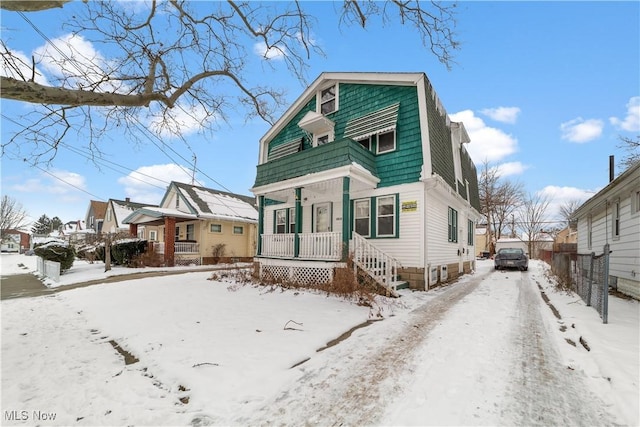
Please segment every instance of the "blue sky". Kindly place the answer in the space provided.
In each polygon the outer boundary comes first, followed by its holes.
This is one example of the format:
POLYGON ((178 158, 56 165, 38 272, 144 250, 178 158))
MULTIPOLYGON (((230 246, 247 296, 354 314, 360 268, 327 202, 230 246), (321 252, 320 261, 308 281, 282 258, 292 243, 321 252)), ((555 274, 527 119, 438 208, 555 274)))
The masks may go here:
MULTIPOLYGON (((309 62, 308 76, 311 81, 324 71, 426 72, 451 119, 464 122, 472 141, 467 147, 479 169, 483 159, 501 168, 507 178, 521 183, 528 192, 543 192, 554 199, 549 215, 554 216, 555 206, 569 199, 585 199, 608 183, 608 156, 615 155, 618 161, 625 153, 617 147, 620 137, 634 138, 640 134, 640 2, 459 2, 456 32, 462 46, 455 54, 455 64, 450 72, 426 50, 412 28, 372 21, 367 29, 339 27, 336 2, 303 2, 304 6, 318 18, 312 34, 327 56, 314 56, 309 62)), ((50 164, 35 168, 22 161, 15 150, 2 156, 2 193, 19 201, 34 220, 43 214, 67 221, 84 218, 90 199, 130 199, 144 203, 159 203, 169 180, 189 182, 193 155, 197 157, 196 179, 202 185, 248 195, 255 178, 259 139, 268 129, 268 124, 257 119, 247 122, 241 113, 206 137, 193 132, 183 141, 163 139, 171 148, 165 155, 153 143, 133 144, 123 136, 115 134, 101 143, 104 159, 97 168, 94 163, 63 146, 50 164)), ((18 14, 2 12, 2 38, 10 48, 29 57, 46 43, 18 14)), ((65 29, 50 22, 64 22, 65 16, 84 6, 81 2, 56 10, 26 15, 52 39, 65 36, 65 29)), ((288 103, 292 103, 306 87, 277 66, 274 74, 256 66, 255 76, 265 76, 269 83, 286 89, 288 103)), ((7 142, 16 128, 17 114, 34 106, 2 100, 2 140, 7 142)), ((83 146, 83 140, 66 142, 83 146)), ((98 52, 101 46, 90 46, 98 52)))

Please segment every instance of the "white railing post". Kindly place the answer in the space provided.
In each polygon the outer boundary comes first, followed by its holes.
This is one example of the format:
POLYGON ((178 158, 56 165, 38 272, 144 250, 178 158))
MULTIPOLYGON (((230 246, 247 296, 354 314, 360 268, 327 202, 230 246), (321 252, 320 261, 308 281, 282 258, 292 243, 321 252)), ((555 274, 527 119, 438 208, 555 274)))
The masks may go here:
POLYGON ((400 265, 398 261, 369 242, 356 232, 353 232, 353 244, 354 268, 359 267, 364 270, 380 284, 389 288, 396 279, 397 271, 400 265))

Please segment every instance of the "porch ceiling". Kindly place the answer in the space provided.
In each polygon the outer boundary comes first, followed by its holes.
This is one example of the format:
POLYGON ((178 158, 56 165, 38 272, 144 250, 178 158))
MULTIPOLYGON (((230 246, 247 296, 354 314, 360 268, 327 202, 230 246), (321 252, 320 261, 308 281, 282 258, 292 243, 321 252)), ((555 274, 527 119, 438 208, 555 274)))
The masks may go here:
POLYGON ((357 191, 376 188, 380 180, 365 169, 355 165, 350 165, 329 171, 306 175, 305 176, 251 189, 257 195, 263 195, 270 199, 285 202, 294 200, 296 188, 302 188, 302 197, 311 193, 318 195, 342 193, 343 177, 350 177, 350 191, 354 192, 357 191))

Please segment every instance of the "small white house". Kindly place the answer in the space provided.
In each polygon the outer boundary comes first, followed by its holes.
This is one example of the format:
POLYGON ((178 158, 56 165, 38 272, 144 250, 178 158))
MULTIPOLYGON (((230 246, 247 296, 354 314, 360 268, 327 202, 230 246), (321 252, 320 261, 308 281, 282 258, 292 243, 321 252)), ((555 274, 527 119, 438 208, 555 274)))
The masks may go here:
POLYGON ((610 247, 609 284, 623 293, 640 300, 640 163, 637 163, 611 182, 577 209, 572 216, 578 223, 578 253, 588 254, 593 252, 597 255, 603 253, 604 245, 608 243, 610 247))

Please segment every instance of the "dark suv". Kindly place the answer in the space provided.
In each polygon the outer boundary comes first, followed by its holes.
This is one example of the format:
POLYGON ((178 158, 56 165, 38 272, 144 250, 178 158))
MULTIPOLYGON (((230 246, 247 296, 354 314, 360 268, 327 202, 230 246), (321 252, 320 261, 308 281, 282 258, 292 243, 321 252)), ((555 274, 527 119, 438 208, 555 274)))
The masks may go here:
POLYGON ((494 258, 494 265, 495 269, 512 268, 517 268, 525 272, 528 268, 528 257, 522 249, 518 248, 501 248, 496 254, 494 258))

